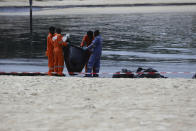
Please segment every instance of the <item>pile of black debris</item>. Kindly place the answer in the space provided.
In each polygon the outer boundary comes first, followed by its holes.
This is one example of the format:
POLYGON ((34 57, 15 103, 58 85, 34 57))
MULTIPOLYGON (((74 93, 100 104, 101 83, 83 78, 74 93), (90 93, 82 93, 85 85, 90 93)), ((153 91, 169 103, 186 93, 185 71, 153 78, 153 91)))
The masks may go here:
POLYGON ((142 69, 144 68, 139 67, 136 72, 131 71, 127 69, 123 69, 120 71, 113 74, 112 78, 168 78, 162 75, 156 70, 152 68, 142 69))

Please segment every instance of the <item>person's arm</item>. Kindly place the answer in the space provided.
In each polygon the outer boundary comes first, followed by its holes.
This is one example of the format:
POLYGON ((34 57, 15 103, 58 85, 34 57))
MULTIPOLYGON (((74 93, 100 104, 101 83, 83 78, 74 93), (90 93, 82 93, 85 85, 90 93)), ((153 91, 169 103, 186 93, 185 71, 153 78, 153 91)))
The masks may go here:
POLYGON ((57 36, 58 45, 59 44, 61 44, 63 46, 67 46, 69 44, 67 42, 63 40, 63 37, 59 36, 57 36))
POLYGON ((66 42, 62 42, 62 46, 67 46, 69 44, 66 42))
POLYGON ((62 39, 63 37, 62 38, 59 34, 57 37, 57 41, 59 45, 60 43, 62 45, 64 43, 62 39))
POLYGON ((80 45, 82 47, 86 44, 87 46, 86 39, 87 39, 86 36, 84 36, 82 41, 80 45))
POLYGON ((47 57, 48 55, 48 49, 49 43, 50 41, 48 36, 47 39, 47 48, 45 54, 47 57))
POLYGON ((87 48, 87 49, 91 49, 95 47, 96 47, 97 42, 97 38, 95 38, 92 42, 87 48))

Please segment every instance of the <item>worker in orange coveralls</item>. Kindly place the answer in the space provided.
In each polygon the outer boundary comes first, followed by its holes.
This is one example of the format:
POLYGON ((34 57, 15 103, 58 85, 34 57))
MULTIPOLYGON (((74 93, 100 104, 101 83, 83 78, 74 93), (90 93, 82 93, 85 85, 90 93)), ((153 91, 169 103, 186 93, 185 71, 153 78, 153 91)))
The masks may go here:
MULTIPOLYGON (((87 47, 91 44, 94 39, 93 32, 94 31, 88 31, 86 35, 84 36, 82 41, 80 45, 82 47, 86 46, 87 47)), ((85 72, 87 72, 87 64, 90 57, 91 53, 89 50, 87 53, 87 63, 85 65, 85 72)))
POLYGON ((49 29, 49 33, 47 39, 47 45, 46 56, 48 56, 48 66, 49 70, 48 71, 48 75, 52 75, 52 72, 54 72, 54 55, 53 50, 54 50, 52 38, 55 34, 54 35, 55 31, 55 27, 51 26, 49 29))
POLYGON ((64 76, 63 72, 64 66, 64 57, 63 50, 62 46, 66 46, 69 44, 65 41, 67 41, 67 36, 62 36, 61 33, 61 29, 59 28, 56 29, 56 34, 53 38, 54 44, 54 68, 55 74, 56 72, 58 76, 64 76))

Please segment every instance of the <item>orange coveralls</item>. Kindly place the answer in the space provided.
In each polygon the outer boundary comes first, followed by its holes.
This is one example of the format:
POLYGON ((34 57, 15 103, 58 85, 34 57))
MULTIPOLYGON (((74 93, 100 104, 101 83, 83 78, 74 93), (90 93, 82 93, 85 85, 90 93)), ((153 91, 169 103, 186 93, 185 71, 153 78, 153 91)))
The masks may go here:
POLYGON ((64 57, 63 50, 62 46, 67 46, 67 43, 62 41, 63 36, 60 34, 59 34, 54 35, 58 37, 56 38, 58 39, 54 40, 54 71, 59 75, 63 75, 64 63, 64 57))
POLYGON ((53 51, 54 49, 52 37, 54 36, 50 33, 49 32, 47 39, 47 45, 46 56, 48 56, 48 69, 49 67, 48 75, 52 75, 52 72, 54 72, 54 53, 53 51))
POLYGON ((89 35, 85 35, 83 38, 83 39, 80 45, 81 47, 85 46, 85 43, 87 47, 91 44, 94 38, 91 40, 90 39, 88 36, 89 35))
MULTIPOLYGON (((85 35, 83 38, 83 39, 80 45, 82 47, 86 45, 87 47, 91 44, 94 39, 93 37, 92 41, 88 36, 89 35, 85 35)), ((92 52, 88 51, 87 58, 89 60, 91 53, 92 52)), ((87 72, 87 66, 88 60, 87 63, 85 65, 85 72, 87 72)))

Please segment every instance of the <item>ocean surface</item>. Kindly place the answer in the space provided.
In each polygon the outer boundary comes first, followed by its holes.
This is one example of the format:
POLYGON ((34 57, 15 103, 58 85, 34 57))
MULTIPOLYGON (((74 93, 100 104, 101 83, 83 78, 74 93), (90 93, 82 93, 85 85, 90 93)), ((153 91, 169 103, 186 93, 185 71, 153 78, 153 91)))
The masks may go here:
MULTIPOLYGON (((175 72, 163 75, 172 78, 191 78, 194 73, 174 73, 177 72, 196 72, 196 13, 192 12, 180 13, 149 13, 115 14, 99 14, 67 15, 65 11, 65 15, 61 15, 45 16, 46 15, 33 16, 33 37, 31 43, 29 20, 29 16, 0 16, 0 72, 47 72, 48 69, 47 64, 47 57, 45 56, 46 46, 46 40, 49 26, 53 26, 62 28, 63 34, 67 33, 71 34, 71 44, 77 45, 79 46, 83 36, 85 35, 88 30, 92 30, 99 29, 103 39, 103 49, 101 61, 101 66, 100 73, 114 73, 121 70, 122 68, 126 68, 132 71, 136 71, 138 67, 149 68, 153 68, 161 72, 175 72)), ((100 77, 110 77, 113 75, 103 74, 100 77)), ((63 73, 67 73, 66 67, 63 73)))

